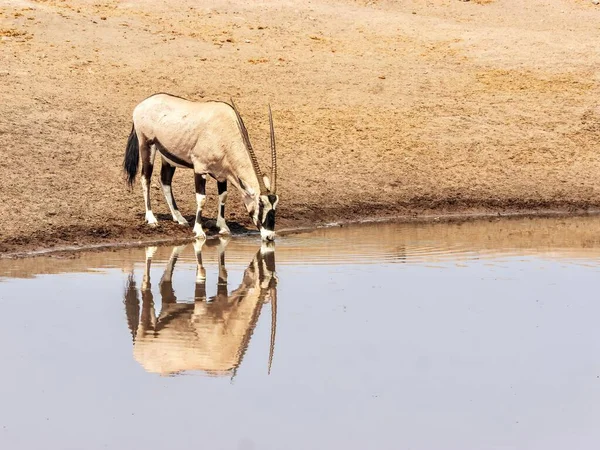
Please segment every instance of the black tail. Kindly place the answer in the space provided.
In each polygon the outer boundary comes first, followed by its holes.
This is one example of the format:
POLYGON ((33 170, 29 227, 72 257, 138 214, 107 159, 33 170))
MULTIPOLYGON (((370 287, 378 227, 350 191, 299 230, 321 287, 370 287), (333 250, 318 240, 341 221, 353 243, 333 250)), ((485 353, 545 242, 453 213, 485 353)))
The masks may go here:
POLYGON ((132 125, 132 129, 128 139, 127 145, 124 159, 123 168, 126 173, 127 177, 127 183, 131 188, 133 184, 138 170, 139 160, 139 143, 134 124, 132 125))

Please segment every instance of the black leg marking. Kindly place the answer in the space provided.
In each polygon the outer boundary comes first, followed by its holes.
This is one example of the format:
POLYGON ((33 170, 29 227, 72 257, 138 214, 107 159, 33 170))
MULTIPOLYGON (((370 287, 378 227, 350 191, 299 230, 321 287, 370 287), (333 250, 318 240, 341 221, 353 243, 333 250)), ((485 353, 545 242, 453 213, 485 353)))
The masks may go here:
MULTIPOLYGON (((160 176, 162 185, 170 186, 172 185, 172 181, 176 167, 171 165, 167 163, 163 159, 160 176)), ((174 210, 179 210, 178 209, 172 190, 171 191, 171 199, 174 210)))
POLYGON ((153 165, 150 161, 149 154, 147 158, 142 157, 142 174, 148 181, 149 182, 151 178, 153 171, 153 165))
MULTIPOLYGON (((206 180, 205 175, 201 174, 195 173, 194 177, 195 181, 195 186, 196 194, 206 196, 206 180)), ((196 216, 196 223, 201 225, 201 205, 198 205, 198 210, 196 216)))
POLYGON ((227 196, 227 182, 226 180, 224 181, 218 181, 217 184, 218 191, 219 197, 219 202, 220 204, 218 213, 220 218, 224 220, 225 212, 225 203, 227 196))
POLYGON ((194 178, 195 182, 196 194, 206 195, 206 180, 205 175, 195 173, 194 178))
POLYGON ((140 145, 140 150, 142 165, 142 184, 144 196, 146 212, 146 218, 148 221, 148 217, 151 213, 150 189, 151 183, 151 178, 153 171, 153 164, 152 153, 146 141, 141 140, 140 145))
POLYGON ((174 174, 176 167, 169 164, 163 160, 162 166, 161 169, 161 183, 165 185, 171 185, 174 174))
POLYGON ((217 183, 218 193, 220 195, 224 192, 228 191, 227 190, 227 181, 223 181, 223 182, 218 181, 217 183))

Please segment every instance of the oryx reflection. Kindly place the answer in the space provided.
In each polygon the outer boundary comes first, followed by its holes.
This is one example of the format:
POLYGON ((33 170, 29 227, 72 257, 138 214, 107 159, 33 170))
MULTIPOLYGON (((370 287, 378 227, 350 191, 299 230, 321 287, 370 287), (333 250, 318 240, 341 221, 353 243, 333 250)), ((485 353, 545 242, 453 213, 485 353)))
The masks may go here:
POLYGON ((125 293, 125 306, 128 324, 132 333, 134 344, 134 358, 149 372, 171 375, 186 371, 201 371, 213 375, 234 375, 243 358, 264 303, 271 301, 271 332, 268 368, 270 372, 275 340, 277 295, 274 248, 272 244, 263 244, 245 270, 240 286, 229 294, 227 288, 227 272, 225 266, 225 247, 228 241, 222 240, 218 246, 218 276, 217 293, 214 297, 206 298, 206 272, 202 262, 203 241, 194 243, 197 264, 195 294, 195 301, 191 303, 178 303, 172 284, 173 273, 178 257, 185 246, 174 247, 159 285, 162 306, 158 317, 155 312, 155 303, 150 281, 150 267, 155 248, 148 248, 146 252, 146 264, 142 285, 140 290, 142 302, 140 315, 139 297, 134 278, 130 275, 125 293))

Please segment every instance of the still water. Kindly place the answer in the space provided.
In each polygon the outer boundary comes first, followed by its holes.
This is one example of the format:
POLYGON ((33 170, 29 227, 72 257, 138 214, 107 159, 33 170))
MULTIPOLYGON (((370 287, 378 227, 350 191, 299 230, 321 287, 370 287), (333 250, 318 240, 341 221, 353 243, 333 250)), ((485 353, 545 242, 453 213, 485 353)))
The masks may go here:
POLYGON ((145 248, 0 261, 0 362, 0 448, 5 449, 457 449, 597 449, 600 444, 600 217, 561 219, 516 219, 447 224, 382 224, 333 228, 279 237, 275 248, 261 248, 256 236, 197 245, 145 248))

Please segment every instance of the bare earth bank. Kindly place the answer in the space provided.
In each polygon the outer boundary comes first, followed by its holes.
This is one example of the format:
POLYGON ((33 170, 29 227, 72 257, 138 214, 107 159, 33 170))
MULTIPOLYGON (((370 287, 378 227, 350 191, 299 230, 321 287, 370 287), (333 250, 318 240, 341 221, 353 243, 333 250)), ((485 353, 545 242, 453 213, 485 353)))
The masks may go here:
MULTIPOLYGON (((0 252, 88 243, 190 236, 192 230, 172 224, 155 175, 152 198, 162 226, 153 230, 144 225, 141 191, 129 192, 123 181, 121 165, 133 107, 151 93, 165 91, 195 100, 236 98, 264 167, 268 171, 267 101, 273 106, 279 151, 280 195, 279 226, 288 227, 375 217, 411 217, 446 213, 581 212, 600 207, 598 144, 600 140, 599 98, 600 8, 586 1, 560 0, 519 2, 515 0, 477 1, 394 1, 232 2, 228 1, 134 2, 71 0, 5 0, 0 9, 0 252)), ((177 171, 173 189, 183 213, 191 219, 195 210, 192 171, 177 171)), ((235 232, 250 226, 237 195, 231 192, 227 215, 235 232)), ((215 217, 216 186, 210 182, 206 216, 215 217)))

